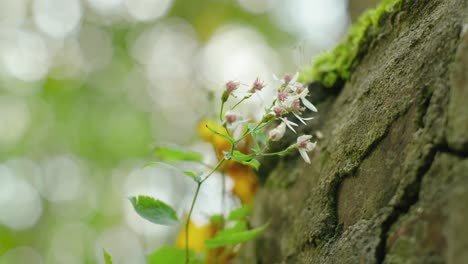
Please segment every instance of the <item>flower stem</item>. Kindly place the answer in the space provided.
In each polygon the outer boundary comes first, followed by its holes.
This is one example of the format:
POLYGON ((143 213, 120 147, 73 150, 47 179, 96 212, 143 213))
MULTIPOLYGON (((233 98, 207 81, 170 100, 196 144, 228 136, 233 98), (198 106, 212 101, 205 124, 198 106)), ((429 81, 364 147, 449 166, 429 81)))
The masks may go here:
POLYGON ((222 102, 221 105, 219 116, 220 122, 223 122, 223 111, 225 102, 222 102))
POLYGON ((186 254, 185 263, 188 264, 189 264, 190 260, 189 251, 189 227, 191 215, 193 211, 194 207, 196 201, 200 190, 201 184, 201 182, 199 182, 198 181, 197 186, 191 205, 187 218, 185 227, 186 231, 185 236, 185 248, 186 254))
POLYGON ((252 130, 248 129, 244 133, 241 137, 236 140, 234 144, 235 145, 245 138, 250 134, 256 131, 257 130, 262 129, 268 125, 272 120, 269 121, 261 123, 263 122, 261 122, 256 125, 252 130))
POLYGON ((244 101, 249 98, 251 97, 249 96, 245 96, 230 109, 233 110, 244 101))
POLYGON ((224 163, 225 159, 223 157, 223 159, 219 161, 215 168, 200 181, 197 182, 197 186, 191 205, 187 218, 185 226, 186 233, 185 236, 185 248, 186 254, 185 263, 188 264, 190 260, 189 259, 189 225, 192 213, 202 184, 206 180, 216 171, 220 168, 220 166, 224 163))

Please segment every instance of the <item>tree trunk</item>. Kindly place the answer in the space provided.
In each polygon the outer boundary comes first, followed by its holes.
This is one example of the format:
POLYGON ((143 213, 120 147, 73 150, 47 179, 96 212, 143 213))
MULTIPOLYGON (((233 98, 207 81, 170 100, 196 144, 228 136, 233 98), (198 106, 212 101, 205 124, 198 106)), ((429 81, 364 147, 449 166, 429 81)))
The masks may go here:
POLYGON ((312 155, 312 165, 304 164, 299 155, 264 161, 263 186, 257 197, 252 225, 256 226, 269 221, 269 228, 255 241, 248 245, 243 256, 238 260, 242 263, 468 263, 468 101, 468 0, 402 0, 400 10, 385 17, 379 27, 378 34, 364 52, 361 60, 353 70, 351 78, 334 89, 325 88, 319 83, 310 84, 310 89, 319 111, 312 123, 297 134, 321 132, 324 138, 318 140, 318 148, 312 155))

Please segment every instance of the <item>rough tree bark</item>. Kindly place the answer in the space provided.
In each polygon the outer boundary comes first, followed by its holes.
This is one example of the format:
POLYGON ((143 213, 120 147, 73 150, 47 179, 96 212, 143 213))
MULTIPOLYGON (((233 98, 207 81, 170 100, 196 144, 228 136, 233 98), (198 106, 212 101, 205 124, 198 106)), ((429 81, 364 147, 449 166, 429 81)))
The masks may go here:
POLYGON ((468 101, 468 0, 403 0, 400 10, 384 18, 378 35, 366 49, 360 62, 354 69, 350 79, 333 89, 323 88, 320 83, 311 83, 312 100, 318 103, 319 112, 313 122, 298 134, 321 131, 323 135, 309 165, 305 164, 298 155, 274 160, 267 160, 262 174, 264 185, 257 198, 252 225, 257 226, 269 220, 269 229, 249 246, 239 261, 247 263, 468 263, 468 101))

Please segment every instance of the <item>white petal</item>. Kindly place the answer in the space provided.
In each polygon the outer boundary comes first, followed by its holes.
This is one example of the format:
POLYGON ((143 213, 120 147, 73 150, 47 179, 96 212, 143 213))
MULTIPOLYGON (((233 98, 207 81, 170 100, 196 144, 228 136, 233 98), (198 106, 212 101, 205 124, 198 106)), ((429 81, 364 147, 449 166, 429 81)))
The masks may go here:
POLYGON ((308 155, 306 151, 306 150, 300 148, 298 149, 300 154, 306 163, 310 164, 311 163, 308 155))
POLYGON ((297 126, 298 126, 298 125, 284 118, 280 118, 286 125, 289 129, 291 129, 295 134, 296 132, 292 126, 292 125, 297 126))
POLYGON ((294 75, 289 83, 293 84, 296 83, 297 80, 299 76, 299 72, 296 72, 295 75, 294 75))
POLYGON ((308 95, 309 91, 308 88, 304 88, 304 90, 299 94, 298 95, 299 97, 304 98, 308 95))
POLYGON ((307 125, 305 121, 298 115, 295 113, 292 114, 299 120, 299 121, 305 125, 307 125))
POLYGON ((317 142, 310 142, 307 144, 306 151, 309 152, 315 149, 317 142))
POLYGON ((290 124, 286 123, 287 127, 290 129, 296 134, 296 132, 292 126, 290 124))
POLYGON ((318 112, 317 108, 311 103, 306 99, 305 98, 301 98, 301 100, 305 107, 306 107, 312 111, 317 112, 318 112))
POLYGON ((259 91, 255 93, 261 102, 264 102, 265 101, 263 96, 262 96, 260 91, 259 91))
POLYGON ((286 119, 286 123, 290 123, 289 124, 294 126, 298 126, 298 124, 293 122, 286 119))
POLYGON ((311 139, 313 137, 310 135, 301 135, 303 136, 299 136, 297 139, 297 143, 303 142, 311 139))

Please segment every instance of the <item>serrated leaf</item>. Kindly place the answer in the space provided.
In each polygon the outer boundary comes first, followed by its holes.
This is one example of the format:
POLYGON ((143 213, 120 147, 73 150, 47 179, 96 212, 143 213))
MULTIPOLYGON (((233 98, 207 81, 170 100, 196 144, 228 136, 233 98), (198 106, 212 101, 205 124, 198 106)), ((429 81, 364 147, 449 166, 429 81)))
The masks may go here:
POLYGON ((106 264, 112 264, 112 259, 109 253, 104 249, 103 248, 103 252, 105 263, 106 264))
POLYGON ((170 164, 169 164, 162 162, 158 162, 154 161, 152 162, 148 162, 148 163, 144 165, 144 168, 151 166, 158 166, 166 168, 177 171, 186 175, 190 177, 196 181, 198 181, 197 179, 200 175, 193 171, 185 170, 181 170, 181 169, 170 164))
MULTIPOLYGON (((170 246, 164 246, 159 248, 154 252, 148 256, 148 264, 164 264, 168 263, 173 264, 185 264, 186 253, 184 248, 178 248, 170 246)), ((197 259, 193 251, 189 251, 190 261, 191 264, 200 264, 203 262, 199 259, 197 259)))
POLYGON ((228 220, 233 221, 241 220, 246 218, 251 213, 252 209, 252 207, 247 205, 244 205, 244 206, 237 208, 233 210, 229 213, 228 220))
POLYGON ((254 238, 262 232, 269 224, 267 224, 255 229, 237 232, 219 232, 213 239, 205 240, 205 246, 209 249, 233 245, 248 241, 254 238))
POLYGON ((228 135, 220 133, 206 125, 207 129, 216 135, 221 137, 227 140, 232 144, 236 143, 235 142, 235 139, 231 137, 228 135))
POLYGON ((136 212, 142 217, 147 220, 156 224, 165 225, 172 225, 178 223, 178 219, 175 211, 173 208, 161 201, 148 196, 139 195, 138 197, 128 197, 133 206, 136 212))
POLYGON ((187 161, 202 162, 203 158, 203 155, 197 152, 190 151, 181 149, 176 147, 159 146, 154 149, 154 154, 162 160, 167 161, 187 161))

